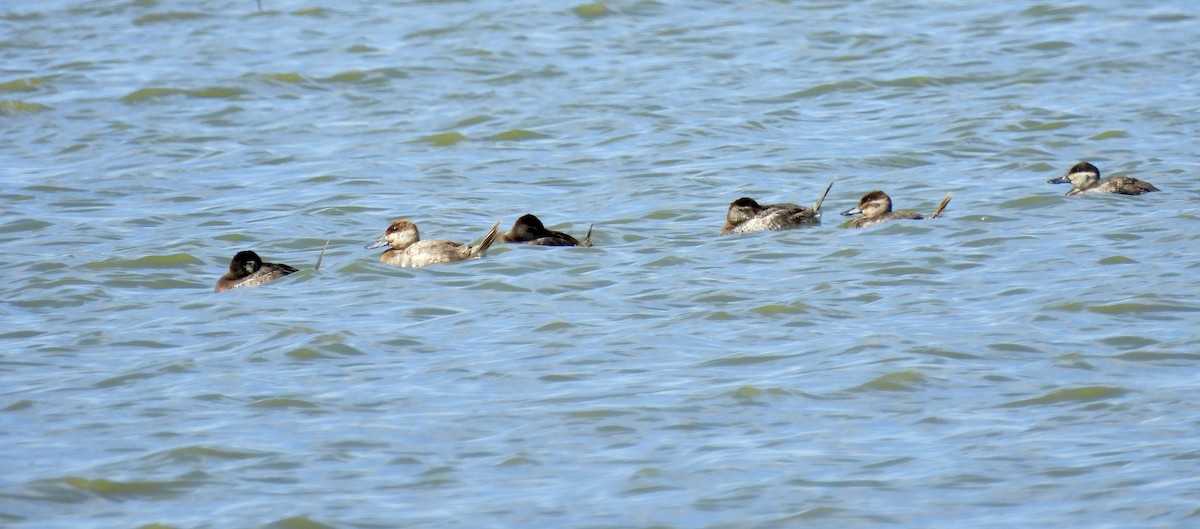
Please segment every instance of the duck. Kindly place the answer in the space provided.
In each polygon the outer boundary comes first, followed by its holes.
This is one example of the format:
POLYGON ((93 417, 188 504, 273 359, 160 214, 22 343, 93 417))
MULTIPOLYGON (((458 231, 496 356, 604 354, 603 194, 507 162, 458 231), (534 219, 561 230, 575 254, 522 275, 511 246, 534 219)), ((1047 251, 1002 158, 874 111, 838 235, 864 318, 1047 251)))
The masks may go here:
POLYGON ((366 246, 367 249, 390 246, 379 258, 380 262, 387 265, 416 268, 434 264, 462 261, 481 258, 496 239, 498 234, 499 220, 494 224, 479 244, 472 246, 444 239, 433 239, 421 240, 416 224, 407 219, 397 219, 390 224, 383 235, 373 244, 366 246))
POLYGON ((1149 183, 1129 176, 1118 176, 1101 179, 1099 168, 1088 162, 1084 161, 1076 164, 1063 176, 1046 181, 1052 184, 1061 184, 1068 183, 1072 185, 1072 189, 1066 193, 1066 196, 1100 193, 1131 195, 1138 195, 1161 190, 1149 183))
POLYGON ((741 234, 761 231, 790 229, 809 224, 820 223, 820 206, 833 185, 832 180, 811 208, 791 203, 768 204, 763 205, 751 198, 743 197, 732 202, 728 208, 725 222, 719 235, 741 234))
POLYGON ((501 242, 548 246, 575 246, 588 247, 592 246, 590 238, 592 230, 590 225, 584 240, 580 241, 570 235, 560 232, 548 230, 543 224, 538 217, 531 214, 525 214, 516 220, 508 232, 500 234, 499 238, 501 242))
MULTIPOLYGON (((893 211, 891 198, 884 192, 879 189, 868 193, 862 197, 858 206, 842 212, 844 216, 862 214, 863 216, 850 222, 849 227, 854 228, 865 228, 898 219, 926 219, 924 215, 915 212, 903 211, 893 211)), ((949 193, 941 202, 932 216, 927 218, 939 218, 952 198, 953 193, 949 193)))
POLYGON ((259 286, 273 281, 289 274, 297 272, 297 268, 284 264, 267 262, 263 262, 260 256, 253 251, 246 250, 238 252, 232 259, 227 272, 219 279, 214 288, 215 292, 222 292, 236 288, 259 286))

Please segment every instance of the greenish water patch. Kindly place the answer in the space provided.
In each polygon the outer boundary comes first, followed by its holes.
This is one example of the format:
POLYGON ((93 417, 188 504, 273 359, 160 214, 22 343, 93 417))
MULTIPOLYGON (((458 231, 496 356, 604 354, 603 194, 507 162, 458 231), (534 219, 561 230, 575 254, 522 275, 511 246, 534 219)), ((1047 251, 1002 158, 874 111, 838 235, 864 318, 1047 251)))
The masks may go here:
POLYGON ((199 89, 185 89, 162 87, 151 87, 137 90, 121 98, 120 102, 128 104, 135 104, 170 96, 183 96, 191 98, 212 99, 236 99, 245 94, 245 90, 235 88, 219 87, 214 87, 199 89))
POLYGON ((45 331, 35 330, 18 330, 16 331, 12 331, 0 333, 0 339, 16 339, 29 338, 45 334, 45 331))
POLYGON ((534 329, 535 332, 555 332, 574 327, 574 325, 568 322, 558 321, 546 324, 534 329))
POLYGON ((928 380, 922 373, 914 371, 901 371, 886 374, 854 388, 850 391, 856 392, 869 391, 915 391, 928 380))
POLYGON ((1166 360, 1183 360, 1191 362, 1200 362, 1200 354, 1192 353, 1154 352, 1139 351, 1121 354, 1115 357, 1126 361, 1151 362, 1166 360))
POLYGON ((187 446, 168 450, 161 452, 156 455, 169 460, 180 462, 200 462, 212 459, 227 460, 240 460, 265 457, 267 454, 261 453, 237 451, 217 449, 199 446, 187 446))
POLYGON ((13 12, 7 12, 3 14, 0 14, 0 20, 3 20, 15 22, 19 22, 41 20, 45 18, 41 12, 35 11, 30 11, 25 13, 13 12))
POLYGON ((990 349, 998 351, 1007 352, 1032 353, 1037 353, 1042 352, 1038 349, 1027 345, 1016 343, 1007 342, 1005 343, 994 343, 987 346, 990 349))
POLYGON ((148 340, 143 339, 139 340, 131 340, 112 343, 113 346, 122 347, 134 347, 156 349, 166 349, 178 347, 178 345, 161 342, 153 340, 148 340))
POLYGON ((457 310, 439 307, 419 307, 411 310, 411 314, 415 316, 430 317, 435 317, 455 315, 461 312, 457 310))
POLYGON ((302 360, 312 360, 321 359, 336 358, 336 355, 328 355, 316 349, 305 347, 294 349, 284 354, 290 357, 302 360))
POLYGON ((1122 388, 1097 386, 1078 388, 1054 391, 1039 397, 1009 402, 1000 407, 1020 407, 1054 405, 1066 403, 1079 403, 1101 401, 1121 397, 1129 392, 1122 388))
POLYGON ((297 73, 270 73, 268 74, 263 74, 262 77, 269 80, 292 84, 297 84, 309 81, 305 76, 297 73))
POLYGON ((690 260, 682 257, 672 256, 667 256, 644 264, 644 266, 651 267, 679 267, 691 263, 690 260))
POLYGON ((901 266, 899 267, 892 267, 880 269, 872 271, 873 274, 891 276, 925 275, 940 273, 938 271, 927 268, 914 266, 901 266))
POLYGON ((854 80, 822 84, 803 90, 786 95, 781 99, 784 101, 791 101, 821 96, 836 93, 857 93, 867 91, 873 88, 871 84, 866 82, 854 80))
POLYGON ((1074 47, 1074 43, 1063 41, 1054 40, 1050 41, 1039 42, 1028 46, 1029 49, 1045 51, 1052 51, 1061 50, 1067 48, 1074 47))
POLYGON ((133 373, 131 374, 114 377, 101 381, 93 385, 94 388, 100 389, 127 385, 140 380, 153 377, 153 374, 145 373, 133 373))
POLYGON ((979 356, 938 347, 925 347, 913 350, 917 353, 959 360, 972 360, 982 358, 979 356))
POLYGON ((112 499, 129 499, 141 497, 160 497, 176 495, 193 484, 183 481, 116 481, 104 479, 90 479, 78 477, 68 477, 62 481, 74 489, 95 494, 112 499))
POLYGON ((1131 314, 1161 312, 1195 312, 1200 311, 1200 307, 1159 303, 1114 303, 1116 304, 1086 307, 1090 311, 1105 314, 1131 314))
POLYGON ((1042 470, 1040 473, 1046 476, 1058 478, 1066 478, 1079 476, 1088 474, 1094 471, 1096 469, 1080 467, 1076 468, 1068 467, 1059 467, 1042 470))
POLYGON ((31 77, 29 78, 19 79, 3 83, 0 83, 0 92, 33 92, 37 90, 39 86, 47 82, 49 78, 43 77, 31 77))
POLYGON ((708 295, 702 296, 696 299, 697 303, 710 304, 724 304, 738 302, 751 299, 745 296, 728 294, 716 294, 714 295, 708 295))
POLYGON ((801 302, 797 302, 789 305, 772 304, 761 306, 752 309, 752 312, 766 316, 781 316, 807 313, 811 310, 809 306, 801 302))
POLYGON ((367 70, 359 70, 342 72, 328 77, 318 79, 319 82, 326 83, 337 83, 376 84, 386 82, 395 79, 401 79, 409 77, 409 74, 403 69, 391 67, 380 68, 367 70))
MULTIPOLYGON (((245 234, 235 232, 225 233, 214 237, 215 240, 240 243, 248 242, 255 239, 245 234)), ((202 224, 202 226, 227 226, 230 224, 224 221, 215 222, 202 224)))
POLYGON ((1053 5, 1039 4, 1022 10, 1020 15, 1024 17, 1037 17, 1050 18, 1057 22, 1064 22, 1072 19, 1069 15, 1083 14, 1095 10, 1089 6, 1053 5))
POLYGON ((612 14, 612 12, 607 6, 602 3, 590 3, 577 6, 571 9, 573 13, 581 18, 589 19, 602 17, 612 14))
POLYGON ((1095 135, 1088 139, 1093 140, 1102 140, 1116 138, 1126 138, 1130 136, 1128 132, 1122 131, 1110 130, 1095 135))
POLYGON ((455 145, 462 142, 468 141, 469 138, 465 135, 458 132, 445 133, 430 135, 419 138, 418 142, 440 147, 455 145))
MULTIPOLYGON (((846 513, 845 509, 833 507, 814 507, 789 516, 783 517, 768 525, 785 527, 790 525, 793 522, 806 522, 814 520, 826 519, 846 513)), ((873 523, 890 523, 877 520, 873 523)))
POLYGON ((295 516, 272 522, 264 526, 264 529, 335 529, 335 527, 314 521, 305 516, 295 516))
POLYGON ((780 355, 736 355, 702 362, 698 365, 705 367, 728 366, 745 366, 773 362, 788 358, 790 356, 780 355))
POLYGON ((745 402, 754 401, 764 397, 777 396, 785 396, 789 394, 786 390, 779 388, 770 388, 764 389, 751 386, 743 386, 730 393, 732 397, 739 401, 745 402))
POLYGON ((314 409, 318 407, 316 404, 300 399, 284 398, 270 398, 252 402, 249 406, 256 408, 276 409, 283 408, 291 408, 314 409))
POLYGON ((569 418, 576 419, 593 419, 617 417, 632 415, 633 413, 629 411, 612 409, 595 409, 583 411, 570 412, 565 415, 569 418))
POLYGON ((490 136, 483 138, 489 141, 520 141, 551 138, 551 136, 523 129, 514 129, 490 136))
POLYGON ((331 13, 328 9, 317 7, 312 8, 306 8, 293 11, 291 14, 295 16, 322 18, 327 18, 331 13))
POLYGON ((460 121, 454 124, 451 128, 460 128, 467 127, 495 120, 497 118, 487 115, 481 115, 477 116, 474 116, 460 121))
POLYGON ((538 460, 525 456, 514 456, 494 465, 497 467, 503 468, 527 466, 532 466, 541 464, 538 460))
POLYGON ((149 14, 136 18, 133 22, 134 25, 139 26, 158 23, 177 21, 184 21, 201 19, 210 17, 206 14, 197 12, 169 12, 165 13, 155 13, 149 14))
POLYGON ((40 230, 52 226, 52 223, 34 219, 17 219, 0 226, 0 233, 16 233, 40 230))
POLYGON ((1179 13, 1166 13, 1162 14, 1152 14, 1147 17, 1147 21, 1158 22, 1181 22, 1193 20, 1195 17, 1187 14, 1179 13))
POLYGON ((1099 342, 1109 345, 1122 348, 1136 348, 1145 347, 1158 344, 1159 341, 1147 337, 1132 335, 1123 335, 1103 339, 1099 342))
POLYGON ((12 403, 0 410, 4 412, 11 412, 24 410, 33 407, 34 401, 26 399, 22 399, 12 403))
POLYGON ((1060 121, 1043 122, 1035 120, 1024 120, 1018 123, 1006 126, 1002 130, 1009 132, 1043 132, 1055 130, 1071 126, 1075 123, 1060 121))
POLYGON ((204 262, 188 254, 182 253, 164 255, 155 255, 132 259, 111 258, 101 261, 90 262, 82 265, 84 268, 97 269, 115 268, 122 269, 168 269, 185 268, 197 265, 203 265, 204 262))
POLYGON ((0 101, 0 115, 6 116, 25 113, 30 113, 43 111, 52 109, 49 106, 17 100, 8 100, 4 101, 0 101))

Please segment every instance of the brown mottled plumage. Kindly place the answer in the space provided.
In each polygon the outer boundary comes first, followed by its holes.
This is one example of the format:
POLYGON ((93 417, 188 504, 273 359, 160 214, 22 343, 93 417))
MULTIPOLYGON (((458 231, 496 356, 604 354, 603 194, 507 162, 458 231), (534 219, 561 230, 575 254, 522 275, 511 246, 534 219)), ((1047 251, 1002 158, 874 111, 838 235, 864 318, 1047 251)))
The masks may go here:
POLYGON ((721 231, 721 235, 726 235, 771 230, 784 230, 808 224, 820 222, 820 206, 834 183, 832 180, 811 208, 795 204, 787 203, 761 205, 754 200, 746 197, 740 198, 731 203, 727 211, 726 220, 721 231))
MULTIPOLYGON (((864 215, 852 221, 849 227, 856 228, 864 228, 899 219, 926 219, 924 215, 918 213, 906 211, 892 211, 892 203, 890 197, 881 190, 876 190, 866 194, 862 197, 858 206, 841 213, 846 216, 858 214, 864 215)), ((936 211, 930 218, 939 218, 952 198, 952 193, 947 195, 939 205, 936 211)))
POLYGON ((380 262, 389 265, 407 267, 419 267, 435 264, 481 258, 497 237, 499 221, 494 224, 479 244, 472 246, 443 239, 435 239, 421 240, 416 225, 407 219, 398 219, 391 223, 385 233, 373 244, 366 247, 368 249, 384 246, 391 246, 380 257, 380 262))
POLYGON ((215 286, 215 292, 221 292, 236 288, 257 286, 265 284, 284 276, 298 271, 298 269, 285 264, 263 262, 257 253, 250 251, 241 251, 236 254, 231 261, 228 270, 218 281, 215 286))
POLYGON ((1071 168, 1064 176, 1049 180, 1046 183, 1058 184, 1067 183, 1072 184, 1072 189, 1065 194, 1068 196, 1085 194, 1102 193, 1133 195, 1139 195, 1145 193, 1159 191, 1156 187, 1149 183, 1132 177, 1120 176, 1101 179, 1099 170, 1094 165, 1087 162, 1080 162, 1071 168))

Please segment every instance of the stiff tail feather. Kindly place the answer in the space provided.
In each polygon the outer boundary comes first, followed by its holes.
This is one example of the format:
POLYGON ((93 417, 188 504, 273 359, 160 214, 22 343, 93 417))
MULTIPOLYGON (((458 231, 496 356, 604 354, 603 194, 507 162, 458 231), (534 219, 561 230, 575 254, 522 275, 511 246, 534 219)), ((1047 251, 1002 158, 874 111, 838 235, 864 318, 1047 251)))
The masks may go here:
POLYGON ((835 177, 825 189, 821 196, 817 200, 812 209, 815 212, 819 212, 822 204, 828 193, 831 189, 836 179, 835 177))
POLYGON ((496 239, 498 235, 498 228, 501 221, 497 221, 487 233, 479 244, 472 248, 472 253, 474 257, 483 257, 488 249, 496 239))
POLYGON ((323 257, 328 247, 329 242, 328 239, 325 243, 323 248, 320 253, 317 261, 315 265, 314 270, 320 270, 323 261, 323 257))
POLYGON ((931 218, 935 219, 940 217, 950 201, 954 193, 948 193, 947 195, 941 202, 931 217, 931 218))
POLYGON ((592 229, 593 225, 589 225, 589 228, 585 236, 581 242, 580 242, 579 246, 584 247, 591 247, 592 245, 591 239, 592 229))

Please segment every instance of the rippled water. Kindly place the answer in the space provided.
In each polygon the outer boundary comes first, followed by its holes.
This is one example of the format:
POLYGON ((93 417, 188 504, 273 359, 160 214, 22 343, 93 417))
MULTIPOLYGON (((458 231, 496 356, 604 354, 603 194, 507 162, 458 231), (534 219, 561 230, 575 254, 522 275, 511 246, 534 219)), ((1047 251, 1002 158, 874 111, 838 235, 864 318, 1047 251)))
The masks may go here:
POLYGON ((0 198, 0 268, 4 273, 0 373, 0 524, 13 527, 293 528, 336 527, 1186 527, 1200 519, 1198 298, 1197 133, 1200 128, 1200 28, 1191 2, 987 3, 610 1, 602 3, 405 1, 327 3, 220 1, 47 1, 0 6, 0 198), (496 219, 506 226, 526 211, 574 235, 595 224, 595 248, 502 247, 480 261, 416 270, 385 268, 365 249, 394 217, 412 217, 426 236, 476 241, 496 219), (718 239, 725 208, 736 197, 809 204, 834 177, 822 226, 718 239), (945 218, 848 231, 837 214, 877 187, 889 191, 899 208, 930 212, 946 192, 956 193, 945 218), (1067 188, 1044 183, 1085 158, 1109 174, 1135 174, 1164 190, 1145 196, 1064 197, 1067 188), (306 270, 262 288, 211 293, 231 256, 244 248, 306 270), (325 240, 331 240, 324 269, 311 269, 325 240))

